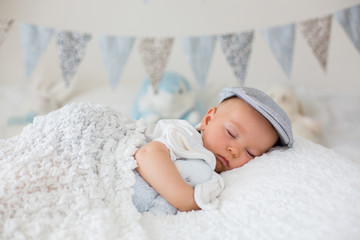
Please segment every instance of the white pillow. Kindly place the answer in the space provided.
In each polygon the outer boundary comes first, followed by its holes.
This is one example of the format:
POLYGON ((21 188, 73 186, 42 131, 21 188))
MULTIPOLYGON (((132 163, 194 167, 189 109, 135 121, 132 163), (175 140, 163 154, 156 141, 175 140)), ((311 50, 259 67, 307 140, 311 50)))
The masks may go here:
POLYGON ((184 235, 188 239, 318 239, 354 239, 360 236, 360 163, 339 156, 333 151, 304 139, 296 137, 294 147, 290 149, 275 149, 266 154, 251 161, 242 167, 223 173, 225 188, 220 197, 220 206, 218 210, 212 211, 195 211, 187 213, 180 213, 175 216, 154 216, 150 214, 143 215, 142 222, 144 227, 154 239, 184 239, 184 235))

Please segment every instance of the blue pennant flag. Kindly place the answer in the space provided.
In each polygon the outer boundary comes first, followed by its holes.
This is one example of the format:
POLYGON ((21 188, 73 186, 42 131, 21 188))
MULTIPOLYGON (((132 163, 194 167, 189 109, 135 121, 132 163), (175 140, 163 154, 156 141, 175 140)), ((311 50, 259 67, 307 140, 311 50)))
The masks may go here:
POLYGON ((57 33, 56 37, 57 43, 59 50, 59 55, 62 73, 64 79, 67 86, 69 86, 70 82, 74 76, 76 72, 79 65, 84 57, 87 44, 91 40, 91 35, 87 34, 84 34, 77 32, 62 31, 57 33))
POLYGON ((99 37, 99 42, 105 66, 107 70, 112 87, 115 88, 117 85, 124 68, 124 67, 127 62, 128 57, 132 49, 134 41, 134 37, 107 36, 103 35, 99 37))
POLYGON ((44 53, 48 45, 52 38, 54 31, 53 29, 38 26, 30 24, 25 23, 21 23, 20 28, 21 43, 24 57, 25 67, 27 78, 31 75, 43 53, 44 53))
POLYGON ((360 5, 356 5, 356 6, 342 10, 338 11, 334 14, 335 19, 341 24, 346 33, 353 43, 359 53, 360 51, 360 5))
POLYGON ((240 81, 240 85, 243 87, 246 76, 248 62, 251 52, 252 48, 252 44, 254 36, 254 31, 248 31, 250 32, 234 33, 219 36, 220 45, 225 55, 228 62, 234 71, 235 75, 238 79, 240 81))
POLYGON ((295 35, 295 24, 289 24, 287 25, 283 25, 279 27, 275 27, 266 29, 262 29, 261 32, 265 40, 268 44, 271 50, 280 64, 283 70, 289 78, 291 74, 294 43, 295 35))
POLYGON ((200 37, 185 37, 181 39, 181 44, 182 42, 183 49, 187 56, 190 65, 192 69, 196 79, 199 84, 203 87, 205 86, 207 76, 214 51, 216 40, 216 36, 202 36, 200 37))

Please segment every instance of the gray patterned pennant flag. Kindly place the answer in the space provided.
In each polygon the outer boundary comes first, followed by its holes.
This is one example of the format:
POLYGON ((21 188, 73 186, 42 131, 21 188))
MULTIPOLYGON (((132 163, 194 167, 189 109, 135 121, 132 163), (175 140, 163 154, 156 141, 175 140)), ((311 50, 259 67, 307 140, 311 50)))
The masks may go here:
POLYGON ((288 77, 291 75, 292 63, 293 52, 295 35, 295 24, 289 24, 287 25, 283 25, 279 27, 274 27, 266 29, 262 29, 261 32, 265 40, 268 44, 275 57, 288 77))
POLYGON ((186 55, 191 68, 192 68, 193 72, 198 83, 203 87, 205 86, 207 76, 210 66, 212 58, 214 51, 216 40, 216 36, 201 36, 199 37, 182 37, 181 41, 183 49, 186 55))
POLYGON ((127 62, 128 57, 132 49, 134 41, 134 37, 108 36, 103 35, 99 37, 99 42, 105 66, 107 70, 112 87, 115 88, 117 85, 124 68, 127 62))
POLYGON ((318 18, 309 20, 299 23, 300 30, 304 36, 311 48, 316 57, 319 61, 323 69, 325 70, 327 65, 328 50, 330 37, 331 25, 332 15, 327 16, 322 18, 318 18))
POLYGON ((2 45, 5 40, 12 25, 13 21, 14 20, 7 17, 0 17, 0 46, 2 45))
POLYGON ((151 38, 145 38, 140 41, 139 46, 139 51, 142 56, 142 59, 146 70, 149 75, 152 85, 156 90, 162 78, 163 72, 166 66, 171 49, 173 42, 173 38, 163 38, 159 39, 151 38))
POLYGON ((356 48, 359 53, 360 51, 360 5, 356 5, 356 6, 342 10, 338 11, 334 14, 335 19, 339 22, 352 42, 356 48))
POLYGON ((91 38, 91 34, 84 34, 77 32, 61 31, 56 34, 56 39, 59 50, 59 55, 62 73, 64 79, 67 86, 69 86, 70 82, 74 76, 76 72, 78 67, 82 60, 85 54, 86 47, 91 38))
POLYGON ((25 23, 21 23, 20 28, 21 43, 24 57, 25 67, 27 77, 29 77, 35 68, 39 60, 46 49, 53 36, 54 30, 49 28, 42 27, 30 24, 25 23))
POLYGON ((234 71, 235 75, 238 79, 240 81, 240 85, 243 87, 246 76, 248 62, 251 52, 252 48, 252 44, 254 36, 254 31, 248 31, 250 32, 234 33, 219 36, 220 45, 225 55, 228 62, 234 71))

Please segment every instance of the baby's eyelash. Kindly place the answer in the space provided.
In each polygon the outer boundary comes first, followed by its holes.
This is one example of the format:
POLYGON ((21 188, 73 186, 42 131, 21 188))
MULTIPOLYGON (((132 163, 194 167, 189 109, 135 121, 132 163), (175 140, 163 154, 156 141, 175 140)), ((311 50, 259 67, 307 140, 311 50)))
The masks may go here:
POLYGON ((227 132, 232 138, 236 138, 235 137, 227 128, 227 132))
POLYGON ((247 154, 251 156, 253 158, 256 156, 254 155, 247 150, 246 149, 247 154))

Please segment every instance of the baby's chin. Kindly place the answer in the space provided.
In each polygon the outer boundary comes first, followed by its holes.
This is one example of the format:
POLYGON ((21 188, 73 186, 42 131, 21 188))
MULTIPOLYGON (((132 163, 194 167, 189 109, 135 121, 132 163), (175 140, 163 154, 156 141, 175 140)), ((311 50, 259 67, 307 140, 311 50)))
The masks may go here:
POLYGON ((217 159, 216 161, 215 172, 220 173, 224 171, 225 169, 221 161, 217 159))

